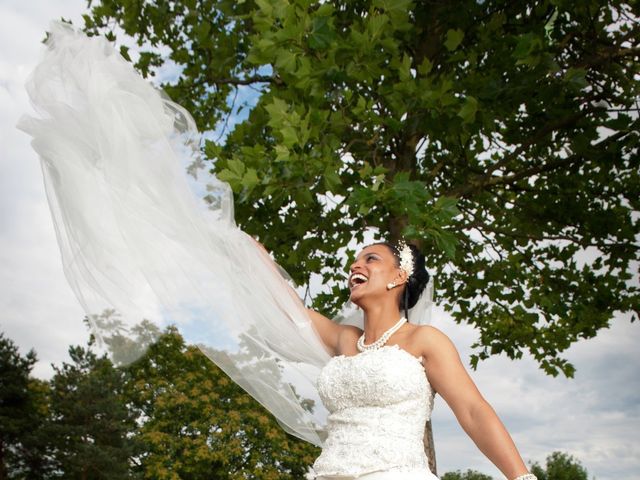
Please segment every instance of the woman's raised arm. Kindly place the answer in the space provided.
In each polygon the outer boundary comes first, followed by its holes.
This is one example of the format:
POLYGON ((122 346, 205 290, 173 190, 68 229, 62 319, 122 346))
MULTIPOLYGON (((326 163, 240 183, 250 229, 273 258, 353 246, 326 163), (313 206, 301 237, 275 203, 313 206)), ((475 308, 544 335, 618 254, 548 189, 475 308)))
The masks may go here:
MULTIPOLYGON (((338 354, 340 334, 346 328, 336 323, 313 309, 306 309, 314 327, 321 340, 331 355, 338 354)), ((302 302, 297 293, 283 277, 282 283, 284 288, 288 289, 291 296, 301 303, 302 302)), ((262 252, 270 259, 270 256, 264 245, 257 240, 253 239, 257 245, 261 248, 262 252)))

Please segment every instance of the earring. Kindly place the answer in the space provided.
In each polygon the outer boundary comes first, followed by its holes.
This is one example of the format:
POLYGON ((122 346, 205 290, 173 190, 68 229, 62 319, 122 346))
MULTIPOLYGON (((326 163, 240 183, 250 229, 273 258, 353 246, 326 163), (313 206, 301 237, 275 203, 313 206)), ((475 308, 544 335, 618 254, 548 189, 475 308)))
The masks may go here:
POLYGON ((388 283, 386 287, 388 291, 389 290, 390 290, 396 287, 396 284, 393 282, 389 283, 388 283))

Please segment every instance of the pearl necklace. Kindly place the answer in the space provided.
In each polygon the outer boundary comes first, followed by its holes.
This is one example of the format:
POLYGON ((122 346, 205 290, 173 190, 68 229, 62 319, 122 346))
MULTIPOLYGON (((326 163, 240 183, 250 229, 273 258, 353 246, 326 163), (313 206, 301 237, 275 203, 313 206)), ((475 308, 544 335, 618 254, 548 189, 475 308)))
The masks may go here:
POLYGON ((382 334, 380 338, 374 342, 368 345, 365 345, 365 336, 364 332, 358 340, 356 345, 358 350, 361 352, 380 349, 381 347, 385 345, 388 340, 407 320, 405 317, 402 317, 396 324, 382 334))

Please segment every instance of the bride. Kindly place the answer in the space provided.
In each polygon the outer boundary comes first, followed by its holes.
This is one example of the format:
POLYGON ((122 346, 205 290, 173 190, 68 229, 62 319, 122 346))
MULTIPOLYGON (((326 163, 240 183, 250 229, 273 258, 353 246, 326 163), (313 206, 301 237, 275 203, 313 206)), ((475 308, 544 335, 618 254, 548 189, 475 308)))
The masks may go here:
POLYGON ((234 224, 232 196, 228 185, 213 178, 207 186, 210 208, 204 208, 184 175, 185 159, 193 173, 199 164, 199 135, 189 114, 144 81, 104 38, 84 36, 63 23, 52 23, 46 54, 26 85, 39 118, 24 117, 18 126, 33 137, 32 145, 41 157, 45 185, 67 279, 89 318, 95 336, 106 342, 134 330, 139 319, 146 318, 160 326, 176 323, 187 340, 194 343, 243 388, 269 409, 287 431, 323 448, 314 465, 316 479, 433 480, 423 449, 422 434, 436 391, 446 401, 469 436, 509 480, 533 480, 503 425, 473 384, 449 339, 435 328, 407 322, 419 314, 428 280, 423 257, 413 245, 377 243, 362 249, 349 271, 350 300, 361 309, 363 329, 338 323, 306 309, 268 253, 234 224), (106 321, 98 312, 116 310, 120 315, 117 321, 106 321))
POLYGON ((422 443, 423 429, 431 411, 434 392, 440 394, 453 411, 461 425, 481 450, 509 479, 528 480, 534 478, 527 470, 512 440, 490 405, 484 400, 467 373, 452 342, 435 327, 409 324, 402 313, 415 305, 428 280, 423 257, 414 246, 402 243, 397 246, 380 243, 367 246, 351 265, 349 283, 351 301, 364 311, 364 331, 352 326, 341 326, 315 312, 309 313, 323 342, 334 356, 320 374, 318 388, 325 404, 330 412, 328 419, 328 436, 321 454, 313 466, 321 479, 343 478, 416 480, 437 478, 429 471, 422 443))

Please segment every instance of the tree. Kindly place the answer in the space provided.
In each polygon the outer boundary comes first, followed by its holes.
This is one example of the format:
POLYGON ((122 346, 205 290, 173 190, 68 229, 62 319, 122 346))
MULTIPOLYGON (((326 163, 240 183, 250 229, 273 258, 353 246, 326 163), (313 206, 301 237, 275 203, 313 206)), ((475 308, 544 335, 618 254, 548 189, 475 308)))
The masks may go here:
POLYGON ((543 469, 538 463, 534 463, 531 467, 531 472, 540 480, 588 480, 589 478, 586 469, 582 466, 580 462, 570 455, 565 453, 556 451, 546 458, 546 468, 543 469))
MULTIPOLYGON (((588 480, 589 478, 586 470, 577 459, 570 455, 562 452, 556 451, 549 455, 546 459, 545 469, 537 463, 532 464, 530 470, 539 480, 588 480)), ((492 480, 492 477, 476 471, 468 470, 464 473, 458 471, 445 473, 440 480, 492 480)))
POLYGON ((134 415, 127 406, 123 392, 125 379, 124 372, 115 368, 106 356, 99 357, 92 349, 93 338, 87 347, 74 346, 69 348, 71 362, 55 368, 55 374, 51 381, 50 424, 47 429, 56 462, 56 477, 68 479, 116 479, 129 478, 130 463, 136 458, 138 446, 132 436, 136 427, 134 415))
POLYGON ((468 470, 463 473, 461 471, 449 472, 445 473, 441 478, 441 480, 494 480, 489 476, 484 474, 473 470, 468 470))
POLYGON ((175 328, 170 328, 140 359, 129 367, 128 400, 137 413, 141 425, 136 435, 144 447, 135 470, 146 478, 196 480, 205 478, 228 479, 299 479, 304 477, 318 452, 316 447, 284 433, 267 411, 232 381, 194 346, 187 346, 175 328))
POLYGON ((307 283, 311 272, 322 272, 331 292, 316 296, 316 306, 330 313, 347 295, 341 283, 345 266, 339 252, 353 236, 361 240, 365 226, 374 227, 396 239, 402 235, 422 242, 438 280, 441 300, 457 320, 475 324, 480 334, 476 359, 503 352, 516 358, 527 348, 549 374, 574 371, 558 354, 578 339, 592 337, 609 322, 614 311, 638 311, 638 289, 629 283, 631 262, 638 259, 638 223, 631 214, 639 208, 637 99, 638 95, 638 6, 614 0, 509 2, 461 0, 454 9, 448 3, 395 0, 312 2, 308 0, 268 0, 233 2, 225 0, 128 2, 101 0, 85 18, 87 30, 114 36, 114 22, 144 47, 135 65, 145 75, 153 75, 154 68, 173 61, 182 71, 175 82, 162 85, 172 97, 192 112, 202 130, 212 129, 226 114, 250 107, 248 119, 235 125, 222 144, 209 140, 204 147, 220 178, 229 182, 236 193, 236 219, 245 230, 259 237, 300 285, 307 283), (230 101, 244 85, 258 90, 257 105, 235 105, 230 101), (598 253, 593 261, 577 257, 587 252, 598 253), (149 47, 166 47, 166 56, 149 47))
POLYGON ((308 284, 312 272, 320 272, 326 289, 313 299, 314 306, 331 315, 347 296, 341 280, 354 252, 340 255, 352 237, 362 241, 366 226, 393 240, 403 236, 420 243, 437 278, 439 299, 457 321, 474 325, 480 333, 471 365, 496 353, 519 359, 527 350, 548 374, 572 376, 574 367, 560 355, 573 343, 607 328, 615 312, 640 312, 638 287, 631 282, 633 264, 639 257, 637 212, 640 196, 638 141, 639 10, 636 3, 613 0, 460 1, 362 0, 313 2, 309 0, 157 0, 146 2, 94 1, 84 24, 89 33, 103 32, 115 41, 116 24, 141 47, 134 65, 146 76, 165 64, 177 65, 179 76, 162 87, 193 114, 201 131, 230 126, 223 140, 208 140, 203 150, 220 178, 229 182, 236 195, 236 220, 245 231, 258 237, 299 284, 308 284), (230 116, 249 109, 247 120, 228 126, 230 116))
POLYGON ((50 396, 50 386, 46 381, 30 377, 28 387, 31 406, 31 410, 28 417, 29 421, 21 435, 18 467, 13 472, 12 478, 23 480, 52 479, 56 466, 53 450, 51 446, 48 427, 50 418, 49 412, 50 396))
POLYGON ((51 462, 46 449, 44 439, 40 434, 42 427, 46 420, 46 404, 47 388, 45 383, 30 378, 30 374, 37 357, 33 350, 22 356, 14 342, 0 334, 0 479, 33 479, 42 478, 50 472, 51 462))

